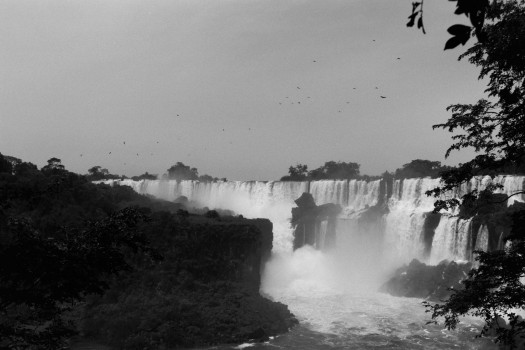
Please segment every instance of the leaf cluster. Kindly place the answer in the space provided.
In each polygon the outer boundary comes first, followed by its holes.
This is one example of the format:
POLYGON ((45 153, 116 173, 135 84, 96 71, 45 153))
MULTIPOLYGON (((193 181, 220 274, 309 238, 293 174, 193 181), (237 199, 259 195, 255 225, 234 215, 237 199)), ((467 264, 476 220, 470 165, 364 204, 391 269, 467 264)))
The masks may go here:
POLYGON ((463 281, 464 289, 454 290, 450 298, 443 304, 432 304, 428 302, 424 302, 427 312, 431 313, 433 319, 444 317, 444 323, 447 329, 455 329, 462 315, 472 315, 481 318, 486 322, 480 336, 494 336, 496 341, 509 345, 515 350, 518 343, 523 343, 520 339, 525 338, 525 321, 517 314, 516 310, 525 310, 524 296, 525 292, 525 287, 520 280, 525 274, 525 241, 513 241, 507 250, 488 253, 478 250, 476 259, 479 263, 479 267, 470 271, 467 279, 463 281))
POLYGON ((289 175, 281 177, 281 181, 305 181, 328 180, 342 180, 355 179, 360 177, 360 165, 352 162, 343 162, 327 161, 324 165, 310 171, 308 171, 307 165, 299 164, 289 167, 289 175))

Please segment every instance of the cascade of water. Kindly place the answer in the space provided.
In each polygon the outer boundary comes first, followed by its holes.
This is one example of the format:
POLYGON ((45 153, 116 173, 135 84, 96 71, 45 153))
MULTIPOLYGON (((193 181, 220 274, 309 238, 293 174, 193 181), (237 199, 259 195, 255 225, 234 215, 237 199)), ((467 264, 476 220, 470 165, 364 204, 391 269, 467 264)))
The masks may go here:
POLYGON ((322 180, 320 181, 312 181, 310 188, 310 192, 312 195, 316 204, 319 205, 329 203, 338 204, 345 208, 348 202, 348 180, 322 180))
MULTIPOLYGON (((249 218, 260 217, 270 218, 274 225, 274 251, 288 252, 292 250, 292 230, 289 223, 291 210, 295 200, 304 192, 310 192, 317 204, 333 203, 341 205, 344 209, 337 223, 337 243, 353 240, 351 244, 356 245, 355 237, 360 237, 359 245, 364 243, 363 238, 388 246, 391 253, 405 261, 414 258, 424 259, 423 229, 427 213, 432 211, 435 198, 426 196, 425 191, 439 186, 439 179, 421 178, 417 179, 394 180, 391 198, 387 200, 388 212, 384 217, 384 228, 379 228, 380 232, 364 232, 358 223, 360 214, 367 208, 376 205, 380 199, 380 181, 347 180, 337 181, 331 180, 307 182, 255 181, 226 181, 212 182, 161 180, 108 180, 103 182, 111 185, 118 184, 129 186, 138 193, 145 194, 172 201, 181 196, 187 197, 190 202, 197 206, 213 209, 228 209, 249 218), (382 237, 380 243, 376 237, 382 237)), ((437 262, 443 259, 469 259, 471 249, 487 249, 487 227, 481 226, 474 248, 471 241, 470 222, 444 216, 437 227, 432 242, 430 261, 437 262)), ((525 184, 525 176, 509 176, 503 175, 492 178, 488 176, 474 178, 456 191, 455 195, 461 195, 467 191, 481 190, 491 183, 501 184, 505 187, 497 192, 509 195, 523 189, 525 184)), ((525 194, 512 196, 508 201, 508 206, 517 201, 525 202, 525 194)), ((320 238, 327 225, 324 222, 319 228, 320 238)), ((323 239, 319 238, 318 246, 322 246, 323 239)))
POLYGON ((481 250, 486 251, 488 248, 488 239, 489 234, 488 227, 485 225, 481 225, 479 228, 474 248, 474 250, 481 250))
POLYGON ((469 243, 472 237, 471 228, 471 220, 464 220, 457 217, 453 217, 443 216, 440 221, 435 233, 432 245, 430 260, 430 264, 436 264, 445 259, 450 260, 468 260, 470 253, 468 250, 469 243))
POLYGON ((369 182, 361 180, 350 180, 348 187, 349 187, 348 204, 344 211, 348 213, 360 211, 368 207, 376 205, 379 201, 380 183, 382 182, 379 180, 371 181, 369 182))
POLYGON ((434 199, 426 195, 425 192, 437 186, 439 180, 427 178, 418 178, 414 179, 396 180, 393 185, 393 193, 388 203, 389 211, 385 219, 385 240, 386 244, 392 247, 393 253, 397 258, 406 262, 413 258, 423 259, 424 250, 423 229, 427 213, 433 210, 434 199))
POLYGON ((315 248, 320 249, 318 250, 323 250, 325 246, 327 232, 328 224, 328 220, 324 220, 319 223, 318 227, 316 227, 316 237, 315 248))

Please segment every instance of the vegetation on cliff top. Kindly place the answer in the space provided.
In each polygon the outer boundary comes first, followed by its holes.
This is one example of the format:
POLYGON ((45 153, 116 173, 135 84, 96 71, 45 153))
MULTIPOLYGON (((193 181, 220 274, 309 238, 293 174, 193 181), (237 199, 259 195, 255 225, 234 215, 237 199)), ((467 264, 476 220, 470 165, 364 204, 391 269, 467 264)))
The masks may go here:
POLYGON ((0 347, 23 349, 57 349, 78 329, 123 348, 157 348, 162 345, 181 346, 261 339, 287 330, 296 321, 285 306, 265 299, 258 294, 259 270, 262 254, 271 250, 271 225, 254 220, 221 217, 213 210, 204 216, 193 215, 182 209, 180 204, 158 201, 142 196, 125 186, 94 185, 85 177, 67 171, 58 158, 51 158, 42 169, 15 158, 0 156, 0 306, 0 347), (215 297, 225 299, 215 311, 223 317, 214 318, 211 308, 215 297), (225 325, 228 314, 238 314, 241 324, 225 325), (164 324, 159 329, 147 326, 152 319, 164 324), (78 322, 83 311, 85 324, 78 322), (145 312, 146 296, 149 304, 145 312))

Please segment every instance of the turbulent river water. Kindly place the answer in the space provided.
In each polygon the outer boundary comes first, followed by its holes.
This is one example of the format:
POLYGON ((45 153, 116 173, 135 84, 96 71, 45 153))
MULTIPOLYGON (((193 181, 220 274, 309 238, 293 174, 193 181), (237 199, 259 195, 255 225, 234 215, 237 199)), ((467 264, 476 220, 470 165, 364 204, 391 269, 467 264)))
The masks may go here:
MULTIPOLYGON (((263 270, 261 294, 287 305, 301 323, 288 333, 274 338, 265 343, 251 343, 215 347, 207 349, 270 349, 274 348, 297 349, 496 349, 495 345, 485 339, 474 338, 481 328, 481 321, 473 318, 464 318, 456 331, 444 330, 442 325, 426 324, 431 319, 419 299, 394 297, 377 292, 379 287, 394 269, 414 258, 422 259, 423 245, 423 230, 426 214, 432 210, 433 199, 425 197, 424 192, 438 184, 436 179, 411 179, 395 182, 388 199, 380 189, 380 181, 355 181, 281 182, 233 182, 201 183, 193 181, 108 181, 130 186, 137 192, 171 200, 183 195, 196 205, 232 210, 247 217, 263 217, 272 220, 274 236, 272 256, 263 270), (292 202, 304 192, 311 192, 317 204, 330 203, 340 204, 344 209, 338 224, 336 246, 331 250, 318 250, 308 245, 292 252, 293 233, 290 224, 292 202), (366 232, 357 234, 356 218, 361 212, 383 200, 388 205, 388 212, 381 219, 382 233, 366 232)), ((473 242, 466 237, 483 237, 486 230, 482 225, 475 236, 469 221, 462 222, 454 218, 442 217, 435 230, 431 252, 425 262, 436 263, 443 259, 470 259, 473 242)), ((496 177, 506 188, 502 191, 509 192, 524 188, 525 177, 496 177)), ((479 178, 469 184, 470 189, 485 186, 491 178, 479 178)), ((474 248, 486 248, 486 239, 478 239, 474 248)), ((524 195, 515 197, 511 200, 525 201, 524 195)))
POLYGON ((265 343, 249 343, 238 345, 215 347, 211 349, 310 349, 497 349, 489 340, 475 338, 481 328, 481 321, 470 318, 464 319, 458 330, 449 331, 440 326, 426 324, 430 319, 419 299, 394 297, 376 291, 380 278, 370 278, 370 271, 366 265, 346 266, 346 261, 338 259, 337 254, 329 254, 315 250, 310 247, 304 247, 291 254, 276 254, 266 267, 261 292, 272 299, 286 304, 299 320, 300 324, 286 334, 276 337, 265 343))

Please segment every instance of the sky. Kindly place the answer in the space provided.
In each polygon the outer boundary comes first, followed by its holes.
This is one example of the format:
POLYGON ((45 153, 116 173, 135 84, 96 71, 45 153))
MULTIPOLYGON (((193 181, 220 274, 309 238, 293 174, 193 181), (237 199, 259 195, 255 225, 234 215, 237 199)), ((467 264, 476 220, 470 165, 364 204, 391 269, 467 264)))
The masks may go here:
POLYGON ((451 24, 468 23, 466 19, 453 14, 455 3, 443 0, 425 2, 424 17, 427 34, 406 25, 412 1, 398 0, 150 0, 2 0, 0 7, 0 152, 43 166, 50 157, 59 158, 68 170, 83 174, 97 164, 115 174, 132 176, 146 173, 162 174, 177 161, 198 168, 199 173, 236 180, 276 180, 287 173, 289 166, 301 163, 313 170, 329 160, 360 163, 362 174, 375 175, 398 168, 414 159, 427 159, 453 165, 469 160, 473 153, 459 152, 444 160, 444 154, 451 142, 451 133, 432 129, 432 125, 446 121, 449 117, 446 107, 453 103, 472 103, 483 96, 484 84, 477 80, 478 68, 457 59, 466 47, 444 51, 443 46, 450 35, 445 31, 451 24))

